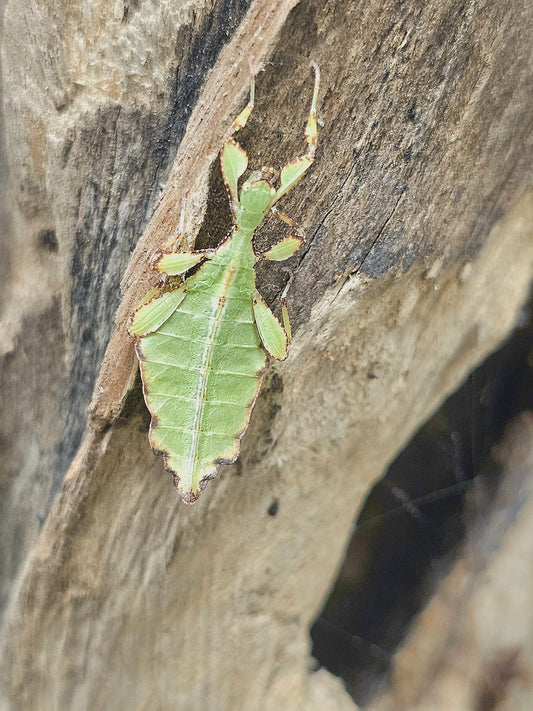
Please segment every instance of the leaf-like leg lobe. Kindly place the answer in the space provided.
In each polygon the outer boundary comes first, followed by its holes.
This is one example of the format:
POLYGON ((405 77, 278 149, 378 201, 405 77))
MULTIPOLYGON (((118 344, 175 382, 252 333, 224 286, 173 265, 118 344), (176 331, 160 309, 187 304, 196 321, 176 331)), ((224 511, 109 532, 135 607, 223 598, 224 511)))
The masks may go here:
POLYGON ((265 349, 274 357, 279 360, 286 359, 288 352, 288 338, 281 324, 258 292, 256 290, 253 304, 254 316, 258 331, 265 349))
POLYGON ((158 330, 170 317, 185 297, 186 293, 186 288, 184 286, 177 289, 171 290, 153 298, 139 307, 132 316, 129 327, 129 335, 143 337, 158 330))

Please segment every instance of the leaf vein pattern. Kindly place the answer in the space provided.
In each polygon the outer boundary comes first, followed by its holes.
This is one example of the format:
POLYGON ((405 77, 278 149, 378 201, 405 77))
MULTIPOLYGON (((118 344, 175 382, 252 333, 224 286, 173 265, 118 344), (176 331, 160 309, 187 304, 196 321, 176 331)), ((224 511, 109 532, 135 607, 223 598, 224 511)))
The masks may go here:
MULTIPOLYGON (((157 393, 157 397, 178 400, 188 402, 194 402, 196 398, 180 395, 175 395, 164 393, 157 393)), ((210 399, 210 405, 225 405, 233 407, 240 406, 244 409, 250 409, 251 403, 243 406, 239 403, 214 399, 210 399)))
MULTIPOLYGON (((223 432, 218 432, 210 430, 206 431, 204 430, 200 430, 201 433, 217 436, 223 437, 229 440, 235 439, 239 439, 239 437, 235 435, 229 435, 223 432)), ((186 433, 194 433, 196 431, 191 428, 179 427, 163 426, 159 426, 159 429, 166 430, 178 431, 186 433)))
MULTIPOLYGON (((202 339, 191 339, 186 336, 177 335, 162 331, 163 330, 158 330, 157 335, 161 335, 169 337, 178 339, 185 340, 191 343, 205 344, 209 342, 209 339, 206 340, 202 339)), ((226 342, 222 343, 217 342, 216 345, 233 349, 238 348, 251 349, 255 349, 258 347, 255 345, 241 344, 234 344, 226 342)), ((252 325, 247 322, 238 322, 247 325, 252 325)))
MULTIPOLYGON (((201 365, 196 367, 188 365, 184 365, 159 361, 151 360, 147 361, 153 364, 162 365, 166 367, 171 367, 189 371, 194 370, 200 372, 202 372, 204 368, 204 363, 201 365)), ((217 374, 229 375, 240 376, 238 377, 256 378, 256 375, 250 375, 249 373, 245 373, 228 371, 217 369, 217 374)), ((217 344, 213 342, 213 346, 216 346, 217 344)))
POLYGON ((208 334, 208 340, 202 356, 203 369, 200 373, 196 398, 197 406, 193 426, 193 439, 190 451, 189 459, 187 465, 187 479, 192 478, 194 468, 198 455, 198 448, 200 437, 202 420, 205 407, 207 384, 214 352, 216 344, 215 340, 220 328, 227 293, 236 274, 235 268, 230 268, 226 272, 219 295, 217 307, 215 313, 215 317, 210 326, 208 334))

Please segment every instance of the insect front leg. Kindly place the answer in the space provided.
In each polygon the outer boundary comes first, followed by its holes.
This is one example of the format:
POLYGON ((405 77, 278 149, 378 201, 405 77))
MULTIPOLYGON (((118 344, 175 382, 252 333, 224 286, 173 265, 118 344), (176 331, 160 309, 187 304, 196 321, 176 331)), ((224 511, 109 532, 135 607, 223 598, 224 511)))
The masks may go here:
POLYGON ((254 107, 255 91, 255 72, 253 66, 253 61, 251 57, 249 59, 250 83, 250 91, 248 104, 239 114, 234 120, 229 130, 228 136, 230 136, 237 131, 244 128, 251 113, 254 107))
POLYGON ((176 243, 180 241, 184 233, 184 222, 186 201, 189 190, 188 189, 183 192, 181 199, 180 215, 178 227, 169 241, 156 251, 151 260, 152 267, 158 255, 167 252, 176 251, 175 248, 176 243))
POLYGON ((280 198, 296 185, 313 162, 316 151, 318 139, 316 113, 318 93, 320 81, 320 71, 318 66, 315 62, 311 62, 311 66, 314 70, 315 74, 315 79, 313 95, 310 111, 304 135, 308 145, 308 149, 305 155, 297 157, 284 166, 281 172, 280 181, 280 186, 273 199, 273 203, 277 202, 280 198))
POLYGON ((284 238, 276 243, 268 250, 258 255, 258 259, 267 259, 273 261, 282 261, 289 258, 295 254, 298 249, 305 243, 305 234, 302 228, 293 220, 275 206, 271 208, 273 214, 291 227, 291 232, 284 238))
POLYGON ((235 218, 238 201, 238 181, 247 168, 248 158, 245 150, 231 136, 237 131, 244 128, 251 113, 254 107, 255 85, 255 74, 253 68, 251 58, 250 61, 250 91, 249 100, 247 105, 236 118, 231 125, 220 156, 222 176, 225 184, 232 211, 235 218))

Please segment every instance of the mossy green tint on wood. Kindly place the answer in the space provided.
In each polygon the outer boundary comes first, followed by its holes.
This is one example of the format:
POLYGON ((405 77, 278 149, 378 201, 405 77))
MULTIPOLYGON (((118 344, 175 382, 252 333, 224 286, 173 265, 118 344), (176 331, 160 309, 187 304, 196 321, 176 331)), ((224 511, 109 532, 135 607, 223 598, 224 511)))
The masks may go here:
MULTIPOLYGON (((305 134, 308 145, 307 153, 291 161, 283 168, 278 182, 274 169, 265 168, 250 175, 239 191, 238 182, 247 167, 247 154, 233 138, 226 138, 221 155, 221 166, 234 220, 231 234, 214 250, 175 252, 172 243, 156 253, 153 263, 160 273, 177 277, 203 262, 196 272, 174 287, 167 281, 158 292, 148 294, 132 317, 129 331, 137 339, 136 350, 139 358, 145 401, 151 413, 150 442, 155 453, 161 454, 182 499, 188 503, 195 502, 208 481, 216 476, 219 463, 232 463, 238 457, 241 438, 246 430, 267 362, 267 353, 278 359, 286 358, 290 335, 290 326, 283 293, 282 300, 283 326, 256 290, 254 265, 261 259, 280 261, 293 255, 306 239, 299 226, 275 207, 275 203, 298 182, 313 162, 317 144, 316 107, 319 82, 319 68, 313 63, 315 82, 312 103, 305 134), (270 209, 290 227, 290 234, 261 255, 251 246, 254 234, 270 209)), ((254 75, 251 71, 250 101, 231 126, 229 136, 245 126, 254 103, 254 75)))

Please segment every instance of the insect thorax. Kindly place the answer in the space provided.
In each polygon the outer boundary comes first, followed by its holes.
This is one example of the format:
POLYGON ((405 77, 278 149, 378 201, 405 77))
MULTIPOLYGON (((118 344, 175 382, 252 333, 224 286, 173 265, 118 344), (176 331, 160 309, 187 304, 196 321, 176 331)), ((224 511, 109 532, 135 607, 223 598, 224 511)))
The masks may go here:
POLYGON ((255 230, 262 221, 271 204, 275 191, 269 182, 263 179, 257 180, 247 181, 244 185, 240 192, 240 208, 238 222, 245 229, 255 230))

